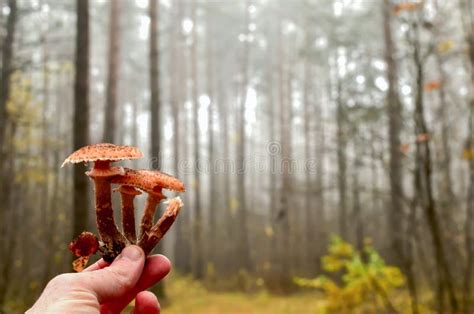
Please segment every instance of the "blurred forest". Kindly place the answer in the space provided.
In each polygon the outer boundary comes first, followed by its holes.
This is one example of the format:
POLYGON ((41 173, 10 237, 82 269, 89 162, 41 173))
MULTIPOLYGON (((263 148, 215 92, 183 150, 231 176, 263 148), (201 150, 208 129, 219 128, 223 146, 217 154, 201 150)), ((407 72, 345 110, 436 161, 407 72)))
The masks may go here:
MULTIPOLYGON (((91 184, 82 166, 60 168, 61 163, 73 150, 90 143, 108 142, 139 147, 147 157, 129 164, 136 168, 154 168, 172 174, 185 182, 184 210, 158 250, 170 257, 175 272, 162 288, 170 291, 169 304, 179 304, 181 299, 203 298, 204 292, 248 293, 248 300, 259 290, 290 301, 284 313, 315 312, 324 308, 330 313, 474 313, 474 0, 199 0, 0 0, 0 313, 19 313, 32 304, 51 277, 71 270, 71 255, 66 248, 69 241, 83 230, 95 230, 91 184), (203 286, 200 295, 183 288, 175 295, 177 276, 203 286), (323 303, 313 307, 310 302, 292 306, 291 300, 300 294, 323 303)), ((215 313, 232 312, 233 306, 223 307, 215 313)), ((143 208, 144 197, 138 197, 136 208, 143 208)), ((216 306, 209 298, 209 309, 216 306)))

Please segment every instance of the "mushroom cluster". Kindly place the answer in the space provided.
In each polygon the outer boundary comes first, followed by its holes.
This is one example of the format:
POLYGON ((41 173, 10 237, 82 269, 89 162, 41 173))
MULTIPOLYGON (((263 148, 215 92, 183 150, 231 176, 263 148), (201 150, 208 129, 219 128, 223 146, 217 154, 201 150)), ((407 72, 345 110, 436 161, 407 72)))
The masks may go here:
MULTIPOLYGON (((81 163, 94 162, 92 169, 85 173, 93 180, 95 187, 95 198, 96 220, 101 242, 99 242, 98 250, 105 261, 112 262, 127 244, 138 244, 147 255, 154 248, 174 222, 183 204, 179 196, 168 201, 166 210, 159 220, 153 225, 154 216, 157 205, 167 197, 163 194, 163 189, 179 192, 185 192, 184 185, 179 179, 155 170, 135 170, 127 168, 110 166, 112 162, 139 158, 143 156, 137 147, 121 146, 106 143, 102 143, 83 147, 73 153, 64 161, 62 166, 68 163, 81 163), (147 193, 147 197, 144 211, 140 225, 140 231, 138 238, 135 229, 134 198, 143 192, 147 193), (114 191, 119 192, 121 196, 121 213, 123 234, 118 228, 114 220, 114 213, 112 205, 112 185, 119 185, 114 191)), ((87 263, 88 257, 97 251, 92 233, 84 232, 69 246, 70 250, 79 257, 75 264, 75 268, 81 268, 87 263)))

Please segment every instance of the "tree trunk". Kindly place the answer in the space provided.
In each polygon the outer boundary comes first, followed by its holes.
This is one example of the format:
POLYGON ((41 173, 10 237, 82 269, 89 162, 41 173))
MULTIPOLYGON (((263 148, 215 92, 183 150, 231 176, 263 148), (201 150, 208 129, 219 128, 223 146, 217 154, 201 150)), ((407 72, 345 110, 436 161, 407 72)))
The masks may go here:
MULTIPOLYGON (((161 169, 161 131, 161 122, 160 111, 161 107, 160 86, 160 76, 159 65, 160 61, 159 48, 158 13, 158 1, 153 0, 149 0, 148 8, 150 21, 149 28, 149 33, 150 37, 149 42, 149 66, 150 70, 149 74, 151 95, 150 100, 150 117, 151 167, 154 169, 161 169)), ((159 296, 164 297, 165 295, 164 283, 160 282, 152 291, 159 296)), ((161 242, 155 248, 154 252, 163 252, 163 246, 161 242)))
MULTIPOLYGON (((386 103, 389 122, 388 131, 390 152, 389 171, 390 193, 390 208, 388 219, 390 245, 392 253, 388 260, 392 263, 400 261, 407 275, 407 279, 410 295, 412 312, 415 314, 419 313, 418 306, 417 288, 413 268, 413 251, 412 247, 414 239, 410 236, 413 234, 411 228, 407 228, 409 232, 404 239, 403 233, 399 233, 399 224, 405 224, 405 217, 403 213, 403 201, 404 196, 403 185, 403 177, 401 144, 400 137, 402 125, 402 108, 397 90, 398 82, 398 69, 397 64, 394 58, 395 48, 391 26, 392 22, 392 6, 389 0, 384 0, 383 7, 383 20, 385 51, 385 60, 387 64, 387 76, 389 88, 387 94, 386 103)), ((416 204, 411 207, 410 220, 413 224, 416 217, 416 204)))
POLYGON ((161 122, 160 111, 161 107, 160 88, 160 81, 159 64, 160 60, 159 51, 158 12, 158 2, 154 0, 149 0, 149 18, 150 16, 149 33, 150 37, 149 42, 149 60, 150 64, 149 66, 150 70, 149 74, 150 78, 150 90, 151 94, 150 103, 150 109, 151 121, 150 129, 152 168, 155 169, 160 169, 161 165, 161 148, 160 144, 161 140, 161 134, 160 130, 161 122))
POLYGON ((109 35, 108 58, 108 73, 106 94, 105 119, 103 135, 103 142, 108 143, 115 143, 116 125, 117 97, 118 91, 117 87, 119 67, 119 57, 120 45, 119 41, 120 33, 120 7, 121 1, 110 1, 109 35))
POLYGON ((207 93, 210 100, 208 107, 208 153, 209 155, 207 164, 210 165, 209 174, 209 214, 208 221, 209 225, 208 244, 208 256, 213 266, 215 266, 216 260, 215 251, 217 230, 216 232, 217 225, 216 221, 217 199, 216 174, 213 168, 215 157, 214 134, 214 117, 215 103, 214 80, 214 52, 213 41, 214 35, 212 31, 213 30, 212 15, 211 8, 208 6, 207 11, 206 29, 207 27, 206 60, 207 93))
POLYGON ((326 204, 325 195, 325 166, 326 144, 326 131, 324 118, 325 112, 325 103, 321 100, 317 101, 316 90, 313 97, 315 105, 316 137, 316 144, 315 146, 316 150, 315 154, 316 158, 316 169, 315 188, 317 192, 315 193, 316 201, 316 207, 315 205, 316 213, 315 222, 316 224, 315 239, 318 243, 317 248, 316 260, 314 262, 316 266, 316 271, 320 271, 321 262, 321 258, 324 254, 325 246, 327 242, 327 233, 325 211, 326 204))
MULTIPOLYGON (((424 115, 423 83, 424 85, 423 60, 420 50, 419 31, 418 26, 415 22, 414 27, 415 38, 413 42, 414 54, 414 59, 416 70, 416 93, 414 120, 415 124, 416 148, 415 173, 415 181, 416 197, 420 199, 419 201, 426 217, 429 229, 432 237, 435 254, 435 259, 438 276, 438 294, 437 298, 441 305, 444 296, 441 291, 447 291, 452 311, 457 312, 458 306, 453 279, 447 258, 443 240, 442 230, 439 220, 433 195, 432 180, 432 166, 429 134, 424 115)), ((438 309, 442 312, 442 308, 438 309)))
POLYGON ((472 313, 471 309, 473 300, 472 291, 472 281, 474 270, 474 156, 472 155, 474 151, 474 21, 472 15, 474 7, 473 1, 464 0, 460 0, 461 14, 466 16, 463 20, 464 31, 469 49, 470 81, 471 83, 469 102, 468 130, 469 130, 465 149, 469 152, 467 161, 469 172, 469 179, 467 195, 465 231, 466 267, 463 285, 463 307, 464 313, 472 313), (471 12, 470 16, 468 12, 471 12))
MULTIPOLYGON (((6 32, 2 46, 2 64, 0 82, 0 212, 2 221, 10 221, 6 218, 14 209, 8 207, 10 196, 11 186, 4 178, 11 178, 12 171, 8 161, 11 157, 6 153, 5 134, 8 123, 7 103, 10 95, 10 79, 13 72, 13 47, 15 40, 16 26, 18 9, 16 0, 9 0, 8 3, 10 10, 6 23, 6 32)), ((0 285, 0 311, 2 311, 8 289, 8 284, 7 275, 9 278, 11 271, 11 249, 15 247, 7 240, 7 226, 0 224, 0 236, 2 236, 0 251, 0 269, 3 279, 0 285)))
MULTIPOLYGON (((290 158, 291 152, 291 101, 291 90, 289 90, 290 84, 286 84, 285 69, 286 61, 284 57, 283 26, 283 22, 281 17, 279 17, 278 26, 278 68, 277 72, 278 82, 278 100, 280 132, 279 136, 280 142, 277 148, 281 158, 281 165, 275 169, 281 173, 279 191, 277 198, 275 216, 272 217, 274 236, 276 242, 272 268, 273 268, 272 288, 279 292, 286 292, 290 287, 290 269, 288 253, 290 248, 289 233, 289 195, 291 192, 291 185, 290 168, 291 162, 290 158)), ((288 81, 290 79, 288 74, 288 81)))
MULTIPOLYGON (((247 220, 247 208, 245 182, 245 176, 247 172, 245 166, 246 145, 245 126, 245 112, 249 75, 249 51, 250 47, 247 39, 244 43, 241 67, 242 82, 240 88, 240 102, 237 116, 237 128, 238 140, 236 150, 237 180, 237 190, 238 208, 236 213, 237 219, 236 225, 238 226, 237 237, 237 249, 236 251, 240 268, 249 271, 251 268, 247 220)), ((244 28, 246 33, 248 32, 249 16, 249 11, 250 1, 248 0, 245 6, 245 20, 244 28)))
POLYGON ((192 1, 192 18, 193 22, 192 35, 193 41, 191 49, 191 67, 192 85, 193 115, 193 153, 195 181, 194 184, 194 211, 195 217, 193 227, 193 272, 196 279, 202 279, 204 276, 203 245, 202 243, 203 239, 201 197, 201 174, 199 154, 200 142, 199 115, 198 77, 197 66, 198 61, 197 48, 197 3, 192 1))
MULTIPOLYGON (((170 73, 171 81, 171 101, 173 120, 174 147, 173 147, 175 175, 180 174, 179 161, 183 158, 187 158, 187 148, 185 135, 187 134, 186 130, 188 122, 187 119, 187 111, 182 109, 185 98, 184 89, 178 88, 182 84, 186 84, 187 80, 186 73, 186 59, 183 54, 186 49, 184 34, 179 31, 183 17, 183 5, 182 0, 176 2, 177 9, 175 21, 176 25, 173 29, 171 42, 170 45, 173 49, 170 62, 171 66, 170 69, 173 73, 170 73)), ((191 213, 188 211, 184 211, 181 218, 176 221, 176 238, 174 248, 174 254, 176 267, 183 273, 187 274, 191 272, 191 252, 190 243, 191 239, 190 234, 191 213)), ((186 200, 189 200, 189 196, 187 192, 185 196, 185 204, 191 204, 186 200)))
POLYGON ((336 111, 337 129, 337 152, 338 174, 337 180, 338 184, 339 202, 339 232, 342 238, 347 241, 348 239, 347 209, 346 180, 346 159, 347 141, 345 131, 345 110, 342 97, 342 91, 341 87, 342 83, 338 72, 337 74, 337 107, 336 111))
MULTIPOLYGON (((89 0, 76 0, 77 11, 75 65, 74 102, 73 125, 73 149, 75 150, 89 144, 89 0)), ((89 180, 84 174, 86 167, 81 164, 74 166, 73 173, 73 191, 74 195, 73 208, 73 238, 83 231, 87 230, 88 222, 89 203, 88 199, 89 187, 89 180)))
MULTIPOLYGON (((305 225, 304 229, 306 246, 302 248, 306 251, 306 256, 304 256, 307 262, 305 266, 310 276, 316 273, 317 260, 315 244, 317 241, 315 234, 318 223, 315 218, 315 208, 312 201, 313 194, 312 173, 306 168, 305 175, 304 206, 305 216, 305 225)), ((311 148, 312 138, 310 132, 311 127, 310 123, 313 117, 311 116, 310 109, 313 106, 311 102, 311 88, 313 87, 311 65, 309 56, 313 40, 311 35, 307 32, 305 42, 305 55, 303 67, 304 74, 303 83, 304 127, 304 136, 305 140, 304 149, 304 159, 309 162, 311 159, 311 148)))
POLYGON ((391 260, 392 262, 403 258, 403 236, 399 231, 399 224, 404 222, 403 211, 402 162, 402 153, 400 149, 400 136, 402 124, 402 109, 397 89, 398 81, 398 71, 396 62, 393 55, 395 51, 391 26, 392 14, 392 7, 389 0, 384 0, 383 11, 384 20, 383 20, 385 47, 385 60, 387 64, 387 77, 389 87, 386 98, 386 103, 389 122, 388 129, 390 153, 389 170, 390 194, 390 209, 388 217, 389 219, 389 236, 392 250, 396 256, 392 256, 391 260))
POLYGON ((359 178, 362 166, 363 166, 361 158, 362 158, 363 148, 364 148, 358 138, 358 130, 353 131, 354 140, 353 138, 354 152, 353 171, 352 194, 353 210, 355 225, 355 240, 356 246, 358 251, 363 253, 364 243, 364 224, 361 201, 360 200, 360 182, 359 178))
MULTIPOLYGON (((7 109, 6 107, 10 93, 10 78, 14 70, 13 65, 13 47, 15 40, 17 13, 17 0, 9 0, 8 5, 10 12, 7 19, 6 26, 6 35, 2 44, 2 62, 0 88, 0 161, 3 161, 3 149, 5 132, 8 118, 7 113, 7 109)), ((2 163, 0 163, 0 171, 1 169, 2 163)))

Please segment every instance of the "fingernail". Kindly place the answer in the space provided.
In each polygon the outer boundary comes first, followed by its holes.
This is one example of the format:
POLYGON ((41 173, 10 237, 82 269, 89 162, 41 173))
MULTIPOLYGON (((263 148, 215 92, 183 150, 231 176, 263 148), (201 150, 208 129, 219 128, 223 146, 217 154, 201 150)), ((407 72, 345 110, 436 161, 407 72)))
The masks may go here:
POLYGON ((139 247, 135 246, 128 246, 121 252, 122 257, 128 259, 132 261, 136 261, 140 259, 141 258, 143 253, 141 249, 139 247))

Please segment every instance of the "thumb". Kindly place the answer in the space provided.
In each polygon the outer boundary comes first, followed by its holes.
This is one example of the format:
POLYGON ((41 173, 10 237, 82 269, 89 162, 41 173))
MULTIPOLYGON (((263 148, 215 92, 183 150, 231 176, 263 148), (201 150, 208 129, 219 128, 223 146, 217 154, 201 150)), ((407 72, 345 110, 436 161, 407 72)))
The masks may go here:
POLYGON ((88 290, 96 294, 99 303, 107 302, 109 300, 122 297, 129 291, 133 289, 137 283, 142 273, 145 262, 145 255, 143 251, 140 247, 133 245, 126 247, 119 256, 118 255, 110 266, 96 271, 80 273, 84 284, 88 290))

